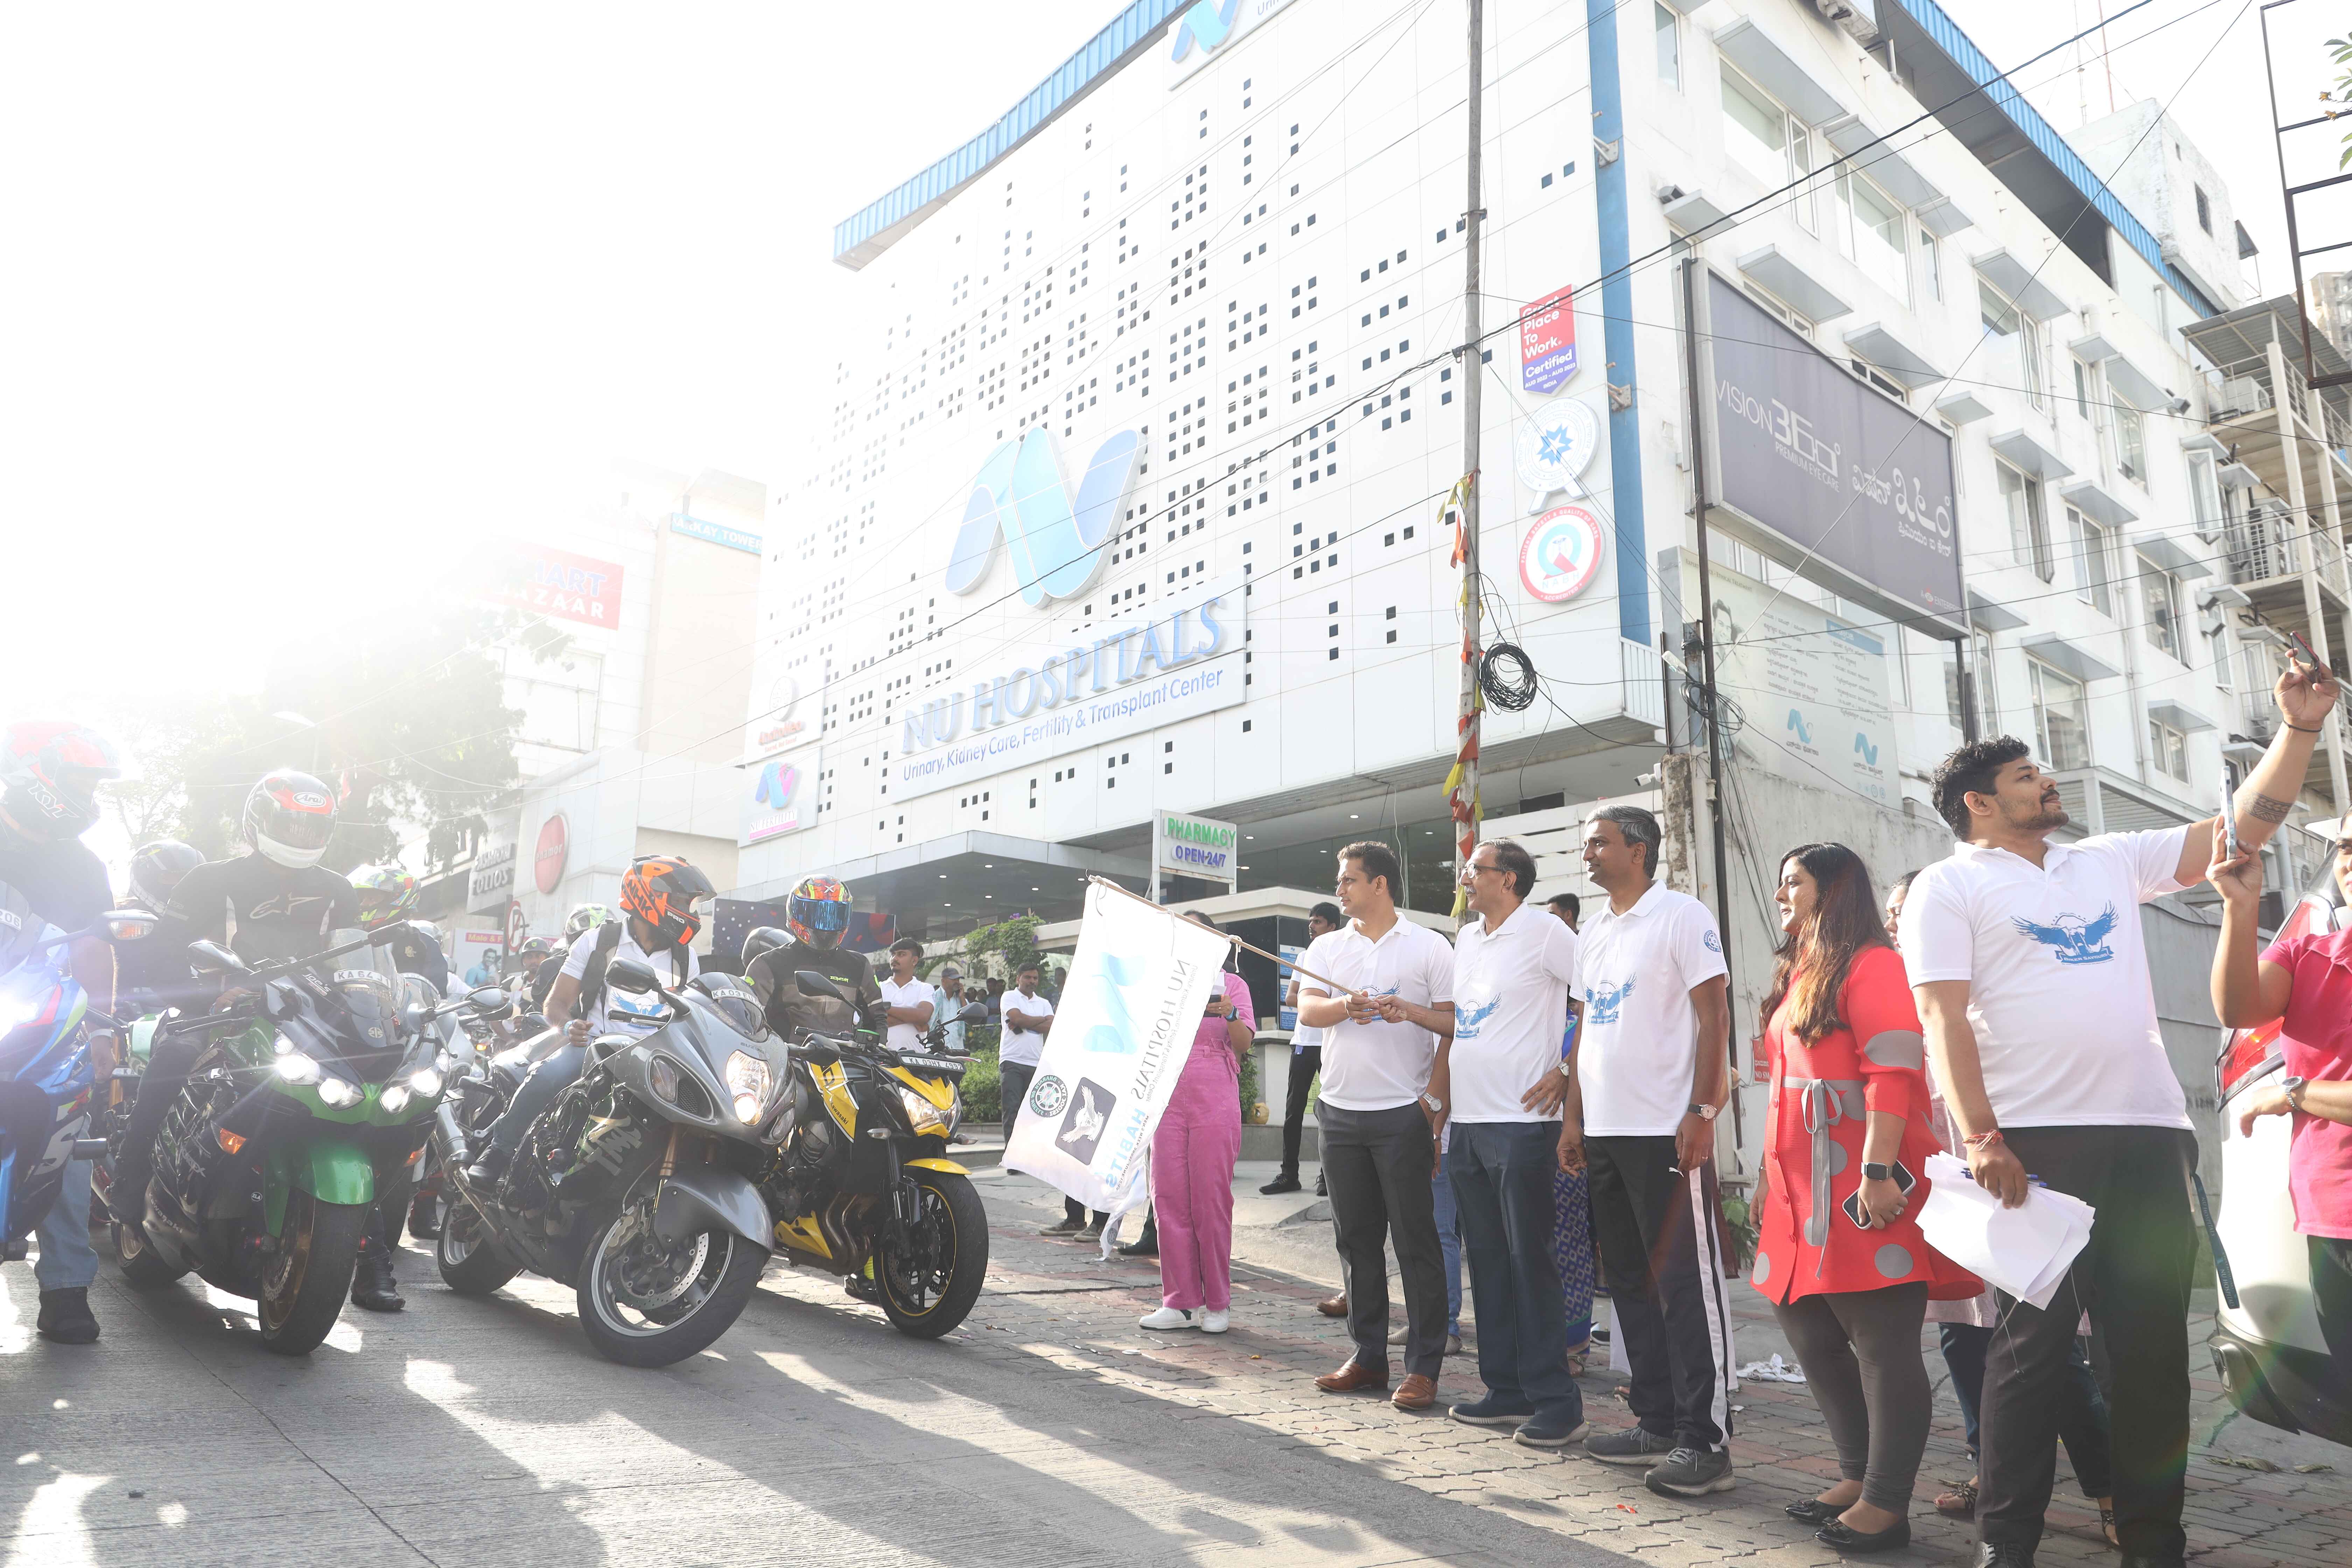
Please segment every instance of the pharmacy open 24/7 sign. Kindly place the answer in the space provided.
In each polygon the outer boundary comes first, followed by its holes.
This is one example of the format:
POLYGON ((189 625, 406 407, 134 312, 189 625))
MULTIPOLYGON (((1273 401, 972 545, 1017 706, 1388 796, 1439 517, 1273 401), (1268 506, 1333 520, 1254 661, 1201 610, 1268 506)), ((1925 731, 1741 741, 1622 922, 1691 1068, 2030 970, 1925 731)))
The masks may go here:
POLYGON ((1547 395, 1556 392, 1574 376, 1579 366, 1570 288, 1564 287, 1528 304, 1518 319, 1524 390, 1547 395))
POLYGON ((1156 814, 1154 837, 1155 866, 1162 872, 1234 885, 1236 880, 1236 859, 1239 837, 1235 825, 1167 812, 1156 814))

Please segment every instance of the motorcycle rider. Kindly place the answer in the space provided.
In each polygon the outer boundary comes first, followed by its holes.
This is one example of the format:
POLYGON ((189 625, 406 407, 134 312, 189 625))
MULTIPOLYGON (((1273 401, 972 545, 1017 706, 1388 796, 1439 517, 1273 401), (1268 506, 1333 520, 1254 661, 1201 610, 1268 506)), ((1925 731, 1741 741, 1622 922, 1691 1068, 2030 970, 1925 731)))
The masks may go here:
POLYGON ((546 1016, 552 1021, 569 1019, 565 1042, 532 1068, 504 1112, 492 1123, 482 1156, 466 1172, 467 1181, 489 1186, 503 1175, 530 1123, 583 1072, 587 1042, 595 1035, 647 1035, 667 1022, 667 1005, 658 995, 638 996, 611 989, 605 978, 611 962, 619 957, 646 963, 659 974, 667 959, 672 990, 684 986, 699 970, 690 945, 702 927, 699 900, 716 897, 708 876, 680 856, 638 856, 621 880, 622 919, 607 921, 576 937, 547 998, 546 1016))
POLYGON ((573 946, 583 934, 599 930, 620 918, 611 908, 596 903, 583 903, 575 907, 566 918, 562 942, 552 945, 550 955, 538 963, 532 973, 530 990, 531 1010, 549 1017, 548 1004, 573 946))
POLYGON ((204 862, 202 852, 183 842, 166 839, 149 843, 134 852, 129 869, 129 902, 158 917, 154 931, 147 939, 118 946, 116 992, 119 1016, 131 1020, 171 1007, 193 1005, 207 994, 192 978, 185 952, 189 938, 183 921, 170 913, 172 894, 186 873, 204 862))
POLYGON ((853 906, 851 891, 836 879, 812 875, 793 889, 785 905, 790 935, 772 927, 757 928, 744 939, 742 976, 759 997, 772 1030, 789 1044, 805 1031, 839 1034, 850 1031, 858 1023, 880 1019, 884 1004, 878 980, 866 958, 841 948, 853 906), (828 996, 805 994, 799 989, 793 974, 803 969, 831 979, 852 1002, 855 1011, 828 996))
MULTIPOLYGON (((436 927, 412 919, 420 897, 415 877, 397 865, 386 863, 356 868, 349 876, 356 895, 359 926, 370 931, 396 922, 404 922, 383 949, 398 972, 419 976, 434 987, 436 998, 446 994, 451 975, 436 927)), ((395 1288, 393 1237, 406 1215, 410 1195, 406 1182, 386 1182, 363 1232, 351 1290, 351 1301, 366 1310, 382 1312, 401 1311, 406 1303, 395 1288)))
MULTIPOLYGON (((240 818, 244 853, 189 869, 172 890, 168 913, 184 922, 187 940, 221 942, 249 963, 301 958, 327 948, 332 932, 358 924, 358 899, 349 879, 320 863, 338 819, 334 795, 319 778, 282 767, 264 775, 248 792, 240 818)), ((204 1036, 158 1030, 131 1112, 108 1199, 116 1221, 134 1226, 143 1215, 155 1132, 205 1043, 204 1036)), ((234 974, 223 977, 216 988, 223 1001, 247 989, 234 974)), ((212 980, 195 983, 200 995, 216 989, 212 980)))
MULTIPOLYGON (((0 736, 0 881, 17 890, 38 918, 63 931, 85 931, 107 911, 112 893, 104 866, 79 838, 99 818, 96 784, 121 773, 114 748, 94 731, 68 721, 17 722, 0 736)), ((40 1293, 36 1331, 57 1343, 83 1344, 98 1340, 100 1329, 86 1300, 99 1261, 89 1237, 91 1188, 89 1163, 69 1162, 58 1197, 37 1230, 40 1251, 35 1270, 40 1293)), ((78 937, 66 950, 65 963, 94 1008, 110 1014, 115 1008, 114 949, 100 935, 78 937)), ((92 1028, 88 1044, 97 1082, 107 1083, 119 1056, 114 1034, 92 1028)))

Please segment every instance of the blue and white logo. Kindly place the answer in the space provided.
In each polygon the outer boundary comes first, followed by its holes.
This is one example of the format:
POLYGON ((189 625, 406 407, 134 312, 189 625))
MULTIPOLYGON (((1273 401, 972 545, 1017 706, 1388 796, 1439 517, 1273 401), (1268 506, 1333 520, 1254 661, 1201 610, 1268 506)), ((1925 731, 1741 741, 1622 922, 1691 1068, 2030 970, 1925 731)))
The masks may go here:
POLYGON ((1457 1006, 1454 1038, 1456 1042, 1476 1038, 1484 1020, 1499 1006, 1499 998, 1495 998, 1477 1005, 1457 1006))
POLYGON ((947 565, 945 585, 959 595, 975 591, 990 574, 1000 536, 1008 547, 1024 600, 1034 607, 1082 593, 1094 581, 1108 541, 1116 534, 1142 446, 1136 431, 1121 431, 1101 443, 1080 477, 1074 499, 1066 483, 1057 446, 1050 431, 1041 426, 999 446, 981 467, 947 565))
POLYGON ((1856 731, 1853 752, 1864 757, 1867 765, 1874 767, 1878 766, 1879 747, 1869 741, 1864 733, 1856 731))
POLYGON ((2016 929, 2052 949, 2057 962, 2066 964, 2089 964, 2111 962, 2115 955, 2105 941, 2116 924, 2116 911, 2111 902, 2099 918, 2087 921, 2071 913, 2061 914, 2053 924, 2042 924, 2019 917, 2011 920, 2016 929))
POLYGON ((1590 1023, 1595 1026, 1614 1025, 1619 1022, 1620 1009, 1624 999, 1633 992, 1637 981, 1630 979, 1622 984, 1614 986, 1600 984, 1588 985, 1586 993, 1590 1023))
POLYGON ((1722 951, 1718 935, 1716 931, 1709 929, 1703 933, 1703 945, 1710 952, 1719 955, 1722 951))
POLYGON ((1795 732, 1801 744, 1807 746, 1811 744, 1809 728, 1805 723, 1800 710, 1792 708, 1790 711, 1785 728, 1795 732))
POLYGON ((1173 44, 1171 59, 1181 62, 1186 59, 1196 41, 1203 54, 1217 48, 1230 36, 1241 0, 1223 0, 1222 6, 1213 0, 1197 0, 1180 16, 1171 29, 1173 44))

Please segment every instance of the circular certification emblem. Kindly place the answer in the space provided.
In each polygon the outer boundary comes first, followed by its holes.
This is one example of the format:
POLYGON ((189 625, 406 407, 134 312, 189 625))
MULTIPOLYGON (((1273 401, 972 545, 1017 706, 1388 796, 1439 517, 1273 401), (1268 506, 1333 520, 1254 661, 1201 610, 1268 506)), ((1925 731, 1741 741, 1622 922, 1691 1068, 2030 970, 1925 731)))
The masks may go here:
POLYGON ((1599 418, 1586 403, 1575 397, 1561 397, 1541 406, 1522 423, 1515 438, 1516 468, 1520 479, 1538 498, 1561 490, 1577 497, 1585 494, 1579 479, 1596 456, 1600 440, 1599 418))
POLYGON ((1068 1103, 1069 1092, 1067 1085, 1057 1077, 1048 1076, 1040 1079, 1032 1086, 1027 1101, 1029 1109, 1037 1115, 1050 1119, 1060 1115, 1068 1103))
POLYGON ((1581 593, 1596 577, 1602 555, 1602 531, 1597 519, 1586 509, 1570 505, 1549 510, 1529 525, 1520 552, 1519 566, 1523 585, 1535 599, 1549 603, 1565 602, 1581 593))

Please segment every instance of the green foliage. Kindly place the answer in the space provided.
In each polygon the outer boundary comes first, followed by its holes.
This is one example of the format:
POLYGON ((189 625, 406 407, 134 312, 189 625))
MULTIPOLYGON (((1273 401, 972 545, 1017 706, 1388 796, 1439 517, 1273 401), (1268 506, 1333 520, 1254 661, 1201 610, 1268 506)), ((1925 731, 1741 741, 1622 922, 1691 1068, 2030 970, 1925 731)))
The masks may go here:
POLYGON ((1242 1054, 1238 1084, 1240 1106, 1244 1125, 1248 1123, 1253 1109, 1262 1097, 1260 1091, 1259 1053, 1254 1045, 1242 1054))
POLYGON ((966 1121, 980 1123, 996 1123, 1001 1118, 1001 1081, 997 1051, 992 1044, 985 1047, 974 1048, 961 1084, 966 1121))
POLYGON ((1022 965, 1042 962, 1043 955, 1035 942, 1041 921, 1037 916, 1024 914, 976 928, 963 936, 961 942, 963 957, 960 963, 966 975, 968 990, 972 980, 994 976, 1010 983, 1022 965))
MULTIPOLYGON (((2352 38, 2337 37, 2325 41, 2332 62, 2340 72, 2333 88, 2319 94, 2325 119, 2333 120, 2352 115, 2352 38)), ((2339 171, 2352 164, 2352 130, 2343 135, 2344 150, 2339 158, 2339 171)))
POLYGON ((238 851, 241 805, 254 781, 275 767, 295 767, 316 774, 339 794, 341 817, 325 862, 339 870, 390 857, 422 835, 433 861, 445 861, 484 831, 483 808, 517 778, 512 731, 521 716, 503 704, 503 677, 496 645, 510 616, 479 609, 458 609, 355 627, 350 641, 279 660, 258 695, 230 695, 148 710, 133 717, 121 736, 142 775, 112 792, 113 805, 134 842, 177 837, 215 858, 238 851))

